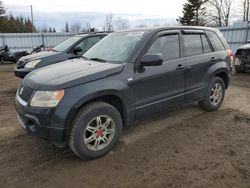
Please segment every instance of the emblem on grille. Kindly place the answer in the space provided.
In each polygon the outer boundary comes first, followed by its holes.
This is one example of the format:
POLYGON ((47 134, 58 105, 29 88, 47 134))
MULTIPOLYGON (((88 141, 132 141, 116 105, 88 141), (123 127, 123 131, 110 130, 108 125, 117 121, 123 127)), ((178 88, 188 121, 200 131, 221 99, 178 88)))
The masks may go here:
POLYGON ((19 95, 22 95, 24 88, 22 87, 19 92, 19 95))

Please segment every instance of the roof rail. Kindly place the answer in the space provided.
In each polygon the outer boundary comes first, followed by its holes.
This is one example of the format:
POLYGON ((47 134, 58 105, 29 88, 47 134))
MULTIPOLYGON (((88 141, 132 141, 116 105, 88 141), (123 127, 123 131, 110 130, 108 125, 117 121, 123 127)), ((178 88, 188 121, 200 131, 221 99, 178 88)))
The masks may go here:
POLYGON ((95 32, 89 31, 91 32, 81 32, 77 34, 92 34, 105 33, 111 33, 114 31, 93 31, 95 32))

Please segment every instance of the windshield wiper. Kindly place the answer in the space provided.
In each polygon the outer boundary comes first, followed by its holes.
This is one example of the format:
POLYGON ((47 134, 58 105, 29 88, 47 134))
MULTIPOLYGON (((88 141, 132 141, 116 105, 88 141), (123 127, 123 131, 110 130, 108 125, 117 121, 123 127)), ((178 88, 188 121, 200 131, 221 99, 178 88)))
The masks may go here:
POLYGON ((82 58, 86 60, 90 60, 86 57, 84 56, 79 57, 82 58))
POLYGON ((108 61, 100 58, 90 58, 90 60, 102 62, 104 62, 104 63, 108 61))

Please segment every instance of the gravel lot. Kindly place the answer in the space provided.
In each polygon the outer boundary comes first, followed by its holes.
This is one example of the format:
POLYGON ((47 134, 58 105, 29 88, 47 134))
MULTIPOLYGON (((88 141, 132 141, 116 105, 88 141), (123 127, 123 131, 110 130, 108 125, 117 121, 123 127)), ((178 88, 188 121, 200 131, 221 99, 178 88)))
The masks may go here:
POLYGON ((174 112, 163 114, 151 120, 138 123, 135 127, 125 130, 122 140, 112 152, 103 158, 91 161, 80 160, 68 148, 60 149, 44 141, 29 135, 18 125, 15 118, 14 99, 16 90, 20 81, 13 74, 14 65, 0 65, 0 187, 126 187, 216 187, 220 188, 237 187, 250 187, 250 73, 234 75, 230 87, 227 91, 223 107, 217 112, 208 113, 200 110, 197 104, 180 109, 174 112))

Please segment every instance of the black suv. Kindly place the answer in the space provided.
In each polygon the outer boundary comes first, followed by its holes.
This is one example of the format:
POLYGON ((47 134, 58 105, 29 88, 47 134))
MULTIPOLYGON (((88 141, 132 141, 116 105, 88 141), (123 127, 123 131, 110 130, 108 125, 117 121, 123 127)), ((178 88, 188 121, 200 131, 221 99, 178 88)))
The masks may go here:
POLYGON ((116 32, 109 35, 92 47, 82 58, 68 61, 55 65, 48 66, 35 71, 24 78, 16 94, 16 102, 17 118, 21 125, 30 133, 49 140, 56 145, 61 147, 68 144, 75 154, 82 158, 97 158, 109 152, 115 145, 121 135, 123 127, 133 124, 138 121, 155 114, 198 101, 202 109, 209 111, 216 111, 223 102, 225 91, 229 84, 232 54, 223 36, 217 29, 198 27, 165 27, 163 28, 145 28, 116 32))
POLYGON ((238 49, 237 50, 235 54, 235 69, 237 73, 243 73, 247 71, 248 70, 250 70, 250 44, 248 44, 250 43, 246 44, 242 46, 238 49))
POLYGON ((66 40, 55 47, 49 51, 45 51, 37 53, 36 53, 20 58, 16 65, 14 72, 17 77, 24 78, 27 74, 36 69, 56 63, 64 61, 70 59, 77 58, 81 56, 95 44, 108 34, 109 33, 105 33, 99 32, 101 33, 88 33, 76 35, 66 40))

